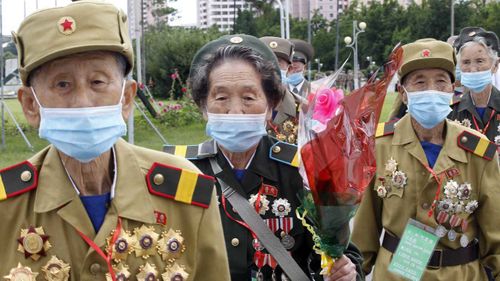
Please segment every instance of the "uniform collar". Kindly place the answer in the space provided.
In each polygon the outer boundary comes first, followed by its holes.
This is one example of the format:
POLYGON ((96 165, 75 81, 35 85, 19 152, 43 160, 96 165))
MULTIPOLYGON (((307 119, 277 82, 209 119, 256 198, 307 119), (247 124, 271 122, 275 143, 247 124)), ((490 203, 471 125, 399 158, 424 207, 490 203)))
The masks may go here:
MULTIPOLYGON (((39 168, 39 180, 35 199, 34 210, 37 213, 43 213, 58 209, 58 214, 86 235, 90 237, 93 233, 93 228, 88 215, 82 216, 86 212, 77 193, 74 189, 66 173, 55 147, 51 146, 43 152, 45 156, 38 154, 29 161, 39 168)), ((117 168, 116 166, 117 174, 115 194, 111 204, 116 208, 118 216, 150 224, 155 222, 153 206, 147 187, 145 180, 145 173, 150 167, 141 167, 137 161, 137 157, 134 153, 131 146, 121 139, 115 145, 117 168)))
MULTIPOLYGON (((461 112, 461 111, 468 110, 472 112, 476 112, 474 103, 472 99, 471 92, 467 89, 462 96, 458 107, 458 111, 461 112)), ((489 101, 488 102, 488 107, 493 108, 496 112, 500 112, 500 91, 494 86, 493 85, 489 101)))
MULTIPOLYGON (((445 123, 446 135, 442 148, 434 167, 434 171, 438 174, 454 166, 454 160, 467 163, 467 157, 466 152, 457 145, 457 138, 461 131, 464 131, 459 126, 450 120, 446 119, 445 123)), ((398 121, 395 126, 394 136, 392 140, 392 145, 401 145, 412 155, 416 158, 424 165, 428 165, 426 156, 411 123, 411 118, 409 114, 406 114, 403 118, 398 121)))

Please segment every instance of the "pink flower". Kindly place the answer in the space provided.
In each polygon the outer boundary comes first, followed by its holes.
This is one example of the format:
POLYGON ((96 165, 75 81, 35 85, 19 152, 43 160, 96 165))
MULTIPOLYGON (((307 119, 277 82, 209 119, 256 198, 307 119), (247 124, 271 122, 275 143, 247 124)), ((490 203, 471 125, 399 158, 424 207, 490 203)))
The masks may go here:
POLYGON ((158 105, 161 107, 163 107, 164 103, 160 101, 159 103, 158 101, 158 105))
POLYGON ((168 112, 168 110, 169 109, 165 108, 163 110, 164 113, 168 112))
POLYGON ((142 91, 144 88, 144 84, 143 83, 139 83, 139 87, 142 91))
POLYGON ((175 80, 177 77, 177 73, 173 73, 170 75, 171 79, 175 80))
POLYGON ((324 89, 320 90, 315 96, 315 103, 313 113, 313 119, 321 123, 326 125, 326 124, 334 115, 339 105, 340 101, 344 96, 342 89, 331 88, 333 89, 324 89))
POLYGON ((183 87, 182 86, 181 90, 184 94, 187 90, 187 88, 183 87))

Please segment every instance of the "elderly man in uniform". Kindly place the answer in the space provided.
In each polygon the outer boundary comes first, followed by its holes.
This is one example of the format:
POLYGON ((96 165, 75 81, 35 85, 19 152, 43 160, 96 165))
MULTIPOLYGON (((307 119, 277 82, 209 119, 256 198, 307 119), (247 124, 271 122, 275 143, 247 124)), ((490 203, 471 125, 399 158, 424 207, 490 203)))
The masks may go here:
MULTIPOLYGON (((298 106, 303 99, 298 95, 293 94, 289 91, 285 91, 282 100, 275 108, 273 112, 272 120, 268 122, 268 134, 280 140, 293 144, 297 144, 298 116, 298 106)), ((272 50, 278 61, 280 69, 282 83, 286 85, 287 84, 287 80, 286 76, 292 62, 291 60, 294 52, 294 45, 289 40, 278 37, 265 36, 259 39, 272 50)))
POLYGON ((43 10, 26 17, 13 37, 19 56, 19 69, 23 85, 18 91, 18 97, 28 123, 39 130, 39 136, 52 144, 28 160, 0 171, 0 230, 2 261, 0 265, 0 276, 7 280, 228 280, 229 274, 223 234, 213 186, 213 179, 200 174, 198 169, 186 160, 170 155, 141 148, 128 144, 120 138, 126 131, 125 119, 132 113, 132 107, 137 85, 135 81, 126 78, 133 65, 133 51, 127 29, 127 16, 113 5, 95 1, 78 1, 67 6, 43 10))
POLYGON ((440 237, 421 280, 487 280, 483 266, 491 268, 495 278, 500 278, 500 225, 493 218, 500 216, 498 184, 500 177, 495 146, 484 135, 446 119, 451 109, 449 105, 452 98, 456 58, 450 44, 432 39, 423 39, 403 46, 403 62, 399 71, 401 85, 400 92, 404 103, 408 105, 409 113, 397 122, 380 124, 376 137, 376 150, 377 170, 371 188, 367 189, 355 219, 353 241, 361 250, 365 260, 363 267, 365 273, 369 273, 374 265, 374 280, 403 280, 387 269, 410 218, 436 230, 435 235, 440 237), (385 229, 382 246, 379 239, 385 229))
POLYGON ((310 85, 304 76, 308 62, 311 60, 314 55, 314 49, 312 45, 302 40, 298 39, 291 39, 290 41, 295 45, 295 51, 293 55, 291 67, 289 69, 287 79, 289 89, 292 93, 297 94, 306 99, 310 91, 310 85))

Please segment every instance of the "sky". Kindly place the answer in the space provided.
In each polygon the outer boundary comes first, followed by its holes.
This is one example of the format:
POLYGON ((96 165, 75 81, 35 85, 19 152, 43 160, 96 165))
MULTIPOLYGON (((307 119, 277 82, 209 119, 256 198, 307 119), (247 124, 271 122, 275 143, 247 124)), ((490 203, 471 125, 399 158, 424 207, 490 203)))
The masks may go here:
MULTIPOLYGON (((29 15, 38 9, 55 7, 56 6, 64 6, 71 2, 71 0, 0 0, 2 3, 2 34, 6 35, 10 35, 12 30, 16 30, 23 19, 25 15, 29 15)), ((179 0, 175 1, 171 1, 171 6, 177 9, 180 17, 171 23, 171 25, 192 25, 196 23, 196 0, 179 0)), ((127 0, 107 0, 108 2, 112 2, 123 10, 127 12, 127 0)))

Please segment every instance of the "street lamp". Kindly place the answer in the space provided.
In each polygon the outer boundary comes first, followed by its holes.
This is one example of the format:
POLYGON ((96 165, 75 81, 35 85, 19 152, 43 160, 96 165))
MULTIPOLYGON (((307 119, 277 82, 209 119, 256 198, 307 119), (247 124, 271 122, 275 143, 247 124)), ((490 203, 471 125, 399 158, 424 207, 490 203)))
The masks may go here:
POLYGON ((319 73, 321 69, 321 68, 323 65, 324 64, 320 62, 320 58, 316 58, 315 61, 317 64, 318 70, 317 68, 317 73, 319 73))
POLYGON ((354 73, 354 87, 355 89, 359 88, 359 73, 358 52, 358 42, 357 38, 360 33, 365 32, 367 25, 365 22, 360 22, 358 26, 356 19, 353 22, 353 37, 347 36, 344 39, 345 44, 346 42, 346 47, 348 47, 352 49, 354 54, 354 67, 353 65, 354 73))

